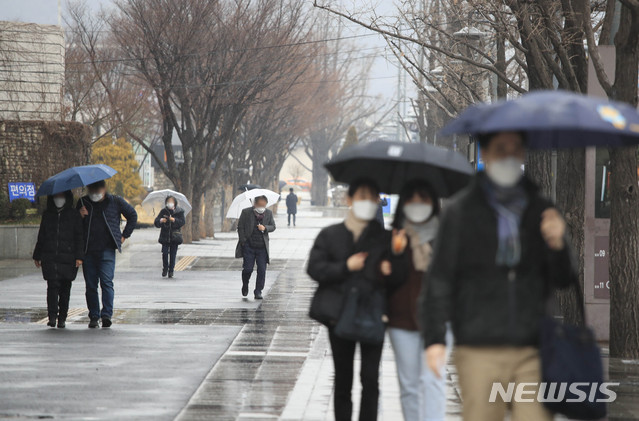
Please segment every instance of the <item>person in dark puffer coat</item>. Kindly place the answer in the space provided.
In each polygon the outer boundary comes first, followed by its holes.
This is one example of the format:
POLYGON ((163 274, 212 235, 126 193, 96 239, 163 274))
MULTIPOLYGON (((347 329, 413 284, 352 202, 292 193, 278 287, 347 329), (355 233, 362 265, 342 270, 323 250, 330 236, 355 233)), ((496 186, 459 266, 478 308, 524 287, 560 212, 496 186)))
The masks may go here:
POLYGON ((43 277, 47 282, 47 305, 49 321, 47 326, 56 327, 56 318, 58 328, 65 328, 69 304, 72 281, 76 278, 78 269, 84 258, 84 241, 82 220, 79 213, 73 206, 73 197, 71 190, 48 197, 47 208, 42 217, 36 245, 33 253, 33 257, 36 267, 42 268, 43 277))
POLYGON ((173 278, 178 247, 183 241, 181 227, 185 225, 185 214, 184 209, 180 208, 176 198, 172 196, 168 196, 165 200, 165 206, 159 213, 154 222, 156 227, 161 229, 158 241, 162 246, 162 254, 163 264, 162 277, 166 277, 168 273, 169 278, 173 278))

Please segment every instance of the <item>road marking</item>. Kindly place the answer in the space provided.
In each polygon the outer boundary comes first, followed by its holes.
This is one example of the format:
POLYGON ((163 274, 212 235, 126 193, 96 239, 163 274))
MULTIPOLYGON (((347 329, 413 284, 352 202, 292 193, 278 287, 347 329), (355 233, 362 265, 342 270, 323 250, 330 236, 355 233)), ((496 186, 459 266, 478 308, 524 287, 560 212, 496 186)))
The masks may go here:
MULTIPOLYGON (((82 315, 84 313, 89 311, 85 308, 71 308, 73 309, 69 309, 67 316, 67 320, 71 318, 78 317, 82 315)), ((49 320, 48 316, 44 318, 35 322, 35 324, 42 325, 47 325, 47 324, 49 320)))
POLYGON ((183 271, 187 269, 197 258, 197 256, 183 256, 176 265, 174 270, 177 271, 183 271))

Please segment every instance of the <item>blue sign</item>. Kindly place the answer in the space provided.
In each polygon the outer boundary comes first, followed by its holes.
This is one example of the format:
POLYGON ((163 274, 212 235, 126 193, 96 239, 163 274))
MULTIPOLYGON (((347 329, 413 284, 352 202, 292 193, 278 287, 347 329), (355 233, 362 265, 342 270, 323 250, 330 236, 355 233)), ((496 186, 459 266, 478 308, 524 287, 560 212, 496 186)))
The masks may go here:
POLYGON ((485 165, 483 160, 481 157, 479 142, 475 142, 476 146, 476 171, 482 171, 485 169, 485 165))
POLYGON ((17 199, 24 198, 30 200, 31 202, 35 202, 36 189, 34 183, 8 183, 9 192, 9 196, 10 202, 17 199))
POLYGON ((383 206, 383 213, 388 214, 392 213, 391 212, 391 198, 390 196, 385 194, 380 194, 381 198, 386 201, 386 205, 383 206))

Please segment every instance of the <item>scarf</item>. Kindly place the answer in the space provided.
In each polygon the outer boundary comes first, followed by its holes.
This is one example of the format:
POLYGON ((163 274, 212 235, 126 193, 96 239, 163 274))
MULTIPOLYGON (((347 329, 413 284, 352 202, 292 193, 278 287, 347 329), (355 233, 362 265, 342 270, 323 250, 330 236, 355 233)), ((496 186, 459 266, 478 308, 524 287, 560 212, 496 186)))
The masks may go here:
POLYGON ((348 214, 344 221, 346 227, 353 235, 355 244, 358 241, 365 228, 367 227, 370 221, 364 221, 356 218, 352 210, 349 210, 348 214))
POLYGON ((498 225, 498 248, 496 256, 496 264, 504 266, 513 267, 519 263, 521 258, 521 245, 519 229, 523 213, 528 203, 528 197, 526 191, 521 183, 513 187, 505 188, 496 185, 486 178, 482 184, 488 201, 490 205, 496 213, 498 225))
POLYGON ((254 213, 256 217, 258 224, 262 224, 263 218, 264 220, 264 215, 265 213, 260 214, 256 211, 254 211, 254 213))
POLYGON ((429 265, 432 251, 432 247, 430 243, 435 239, 439 225, 438 217, 433 217, 426 222, 419 224, 414 224, 407 220, 405 220, 404 227, 410 240, 410 246, 412 250, 412 254, 413 264, 416 270, 421 272, 425 272, 429 265))

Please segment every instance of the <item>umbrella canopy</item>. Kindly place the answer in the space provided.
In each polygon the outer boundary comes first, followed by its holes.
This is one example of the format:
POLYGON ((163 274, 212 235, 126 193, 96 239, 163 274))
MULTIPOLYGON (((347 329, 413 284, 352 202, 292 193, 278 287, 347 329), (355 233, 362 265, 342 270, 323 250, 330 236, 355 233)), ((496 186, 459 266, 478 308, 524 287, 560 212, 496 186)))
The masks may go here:
POLYGON ((110 178, 118 172, 112 168, 103 164, 92 165, 73 167, 63 171, 51 177, 42 183, 37 192, 36 196, 52 195, 84 186, 110 178))
POLYGON ((465 186, 469 181, 473 173, 473 169, 465 157, 454 151, 423 143, 406 143, 382 141, 376 141, 351 147, 342 152, 325 165, 328 170, 336 181, 350 184, 358 178, 369 178, 377 182, 382 192, 391 194, 400 192, 402 188, 408 181, 420 179, 429 182, 441 197, 448 197, 465 186))
POLYGON ((567 148, 593 146, 629 146, 639 144, 639 114, 636 109, 627 104, 565 91, 535 91, 513 100, 504 100, 489 104, 480 104, 469 107, 441 131, 441 135, 464 134, 477 134, 504 131, 520 131, 526 133, 528 148, 567 148))
POLYGON ((254 189, 245 192, 235 197, 226 215, 227 218, 231 218, 238 219, 243 209, 253 206, 253 199, 260 196, 266 196, 267 200, 267 208, 277 203, 280 196, 278 193, 265 189, 254 189))
POLYGON ((168 196, 172 196, 176 198, 179 207, 184 208, 185 217, 193 208, 184 194, 168 189, 150 192, 144 200, 141 205, 148 214, 153 215, 157 215, 161 209, 165 207, 165 201, 168 196))
POLYGON ((239 187, 240 192, 241 191, 245 191, 247 190, 260 189, 261 187, 262 186, 255 184, 244 184, 239 187))

